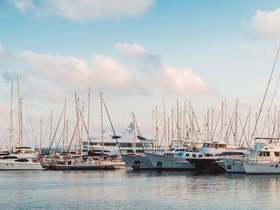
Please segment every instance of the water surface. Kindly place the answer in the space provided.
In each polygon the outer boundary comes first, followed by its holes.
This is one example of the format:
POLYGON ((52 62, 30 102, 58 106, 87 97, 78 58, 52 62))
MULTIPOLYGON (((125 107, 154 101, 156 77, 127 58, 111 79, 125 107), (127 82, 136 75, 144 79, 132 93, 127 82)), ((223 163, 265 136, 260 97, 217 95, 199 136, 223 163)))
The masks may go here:
POLYGON ((260 210, 267 209, 280 209, 280 176, 257 176, 235 175, 223 175, 213 176, 196 175, 186 172, 136 172, 124 170, 117 171, 67 171, 0 171, 0 209, 93 209, 97 210, 102 209, 126 209, 130 210, 143 209, 161 210, 182 209, 241 209, 256 209, 260 210))

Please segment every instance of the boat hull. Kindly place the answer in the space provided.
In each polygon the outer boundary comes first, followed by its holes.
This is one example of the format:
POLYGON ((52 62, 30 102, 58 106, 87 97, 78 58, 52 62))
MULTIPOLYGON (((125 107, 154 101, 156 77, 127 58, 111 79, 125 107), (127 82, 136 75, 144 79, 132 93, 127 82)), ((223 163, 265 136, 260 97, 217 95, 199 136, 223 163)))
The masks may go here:
POLYGON ((176 170, 174 171, 180 170, 187 171, 191 171, 195 169, 193 165, 188 161, 184 158, 175 157, 162 155, 163 154, 149 153, 145 153, 150 160, 151 160, 153 167, 157 170, 171 170, 169 171, 176 170))
POLYGON ((144 154, 126 154, 122 155, 122 157, 123 161, 127 164, 128 167, 133 169, 134 170, 153 170, 154 168, 152 163, 149 157, 148 157, 144 154))
POLYGON ((195 171, 198 173, 213 174, 220 174, 225 173, 225 170, 215 161, 218 159, 206 158, 189 158, 191 159, 186 159, 195 167, 195 171))
POLYGON ((280 174, 280 164, 278 163, 260 163, 248 162, 244 162, 243 165, 244 165, 245 173, 250 175, 267 175, 276 174, 280 174))
POLYGON ((44 169, 41 165, 40 163, 10 163, 12 162, 8 163, 1 162, 0 165, 0 170, 42 170, 44 169))
POLYGON ((220 160, 216 161, 219 166, 223 168, 226 171, 224 172, 231 173, 245 173, 245 170, 243 164, 243 160, 239 159, 222 159, 224 160, 220 160))
POLYGON ((123 162, 109 162, 107 163, 93 163, 69 164, 51 164, 47 166, 47 169, 52 170, 113 170, 125 168, 125 163, 123 162))

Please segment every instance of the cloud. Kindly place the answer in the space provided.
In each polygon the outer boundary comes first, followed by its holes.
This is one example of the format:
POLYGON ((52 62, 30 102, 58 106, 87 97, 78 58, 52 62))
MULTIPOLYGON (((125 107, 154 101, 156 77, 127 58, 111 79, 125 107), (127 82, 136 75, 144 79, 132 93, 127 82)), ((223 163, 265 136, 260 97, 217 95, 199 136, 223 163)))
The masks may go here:
POLYGON ((142 73, 136 77, 141 77, 142 83, 151 88, 155 88, 163 90, 167 92, 179 95, 193 95, 204 94, 208 92, 208 88, 204 80, 199 76, 194 73, 191 69, 187 68, 180 68, 172 67, 167 65, 163 65, 161 62, 160 56, 150 53, 141 45, 138 43, 132 43, 123 42, 115 44, 115 48, 119 50, 122 55, 126 56, 126 58, 135 60, 139 63, 143 65, 149 71, 142 71, 142 73))
POLYGON ((204 94, 208 92, 208 87, 203 79, 198 75, 194 73, 191 69, 185 68, 178 68, 167 66, 166 66, 162 68, 163 85, 166 90, 166 92, 174 93, 178 95, 197 95, 204 94))
POLYGON ((142 57, 147 55, 147 52, 145 48, 141 45, 137 43, 120 43, 120 42, 115 44, 115 48, 117 49, 123 54, 127 56, 136 57, 142 57))
POLYGON ((142 70, 143 71, 154 71, 161 68, 161 64, 162 66, 160 56, 155 54, 149 53, 143 46, 138 43, 132 43, 122 42, 118 42, 120 43, 116 43, 114 47, 120 52, 122 56, 123 56, 127 59, 135 61, 142 66, 140 66, 142 70))
POLYGON ((257 10, 255 15, 253 18, 252 23, 253 27, 256 31, 258 33, 267 37, 272 38, 278 38, 279 40, 280 34, 280 8, 278 8, 272 11, 267 11, 257 10))
POLYGON ((9 2, 11 2, 15 7, 17 9, 21 12, 25 13, 26 12, 35 8, 35 4, 34 4, 33 0, 9 0, 9 2))
POLYGON ((90 0, 48 0, 40 1, 32 0, 9 0, 16 8, 22 12, 31 11, 41 14, 53 16, 58 16, 74 21, 94 20, 103 19, 117 19, 121 17, 130 16, 139 16, 144 14, 152 5, 154 0, 90 0))
MULTIPOLYGON (((39 80, 47 80, 52 84, 62 88, 64 90, 85 90, 89 87, 109 92, 118 93, 119 95, 131 93, 136 94, 150 93, 151 94, 164 91, 168 93, 179 95, 199 95, 209 93, 208 86, 204 80, 192 70, 188 68, 184 68, 172 67, 168 65, 159 64, 154 71, 141 71, 137 70, 138 65, 132 65, 128 68, 126 64, 106 55, 94 54, 91 59, 87 60, 81 58, 68 56, 35 53, 30 51, 26 51, 22 53, 22 57, 26 66, 29 76, 40 78, 39 80)), ((114 46, 129 57, 126 58, 145 57, 151 54, 144 47, 136 43, 132 44, 119 43, 114 46)), ((146 59, 139 59, 146 65, 151 65, 146 59)))
POLYGON ((27 65, 30 70, 31 75, 35 74, 37 76, 48 80, 52 82, 58 86, 65 88, 78 89, 84 89, 90 87, 98 88, 111 89, 118 90, 124 88, 128 85, 130 78, 129 74, 123 66, 113 59, 109 57, 102 55, 95 54, 90 62, 83 59, 69 56, 54 55, 44 54, 35 53, 30 51, 25 51, 22 55, 23 59, 27 65))

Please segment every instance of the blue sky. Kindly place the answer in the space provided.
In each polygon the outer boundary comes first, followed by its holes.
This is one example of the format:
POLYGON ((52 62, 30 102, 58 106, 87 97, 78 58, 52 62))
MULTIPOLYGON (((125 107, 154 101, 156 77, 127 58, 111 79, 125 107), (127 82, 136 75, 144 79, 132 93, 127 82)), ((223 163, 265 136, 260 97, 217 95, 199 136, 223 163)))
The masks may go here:
MULTIPOLYGON (((202 105, 217 106, 222 98, 226 97, 232 100, 239 98, 245 104, 258 105, 273 62, 274 55, 278 43, 277 34, 280 21, 279 11, 280 1, 274 0, 237 0, 233 1, 221 0, 147 0, 143 1, 131 0, 120 0, 119 4, 113 4, 111 0, 105 1, 93 0, 87 7, 87 0, 82 0, 74 6, 68 1, 60 0, 63 4, 57 3, 53 0, 1 0, 0 5, 0 43, 2 47, 2 59, 0 54, 0 70, 3 75, 20 73, 25 78, 22 82, 23 90, 27 102, 34 106, 34 112, 39 110, 42 117, 52 107, 59 107, 62 103, 64 96, 68 97, 76 90, 83 92, 92 84, 95 92, 105 91, 112 104, 121 99, 127 102, 121 106, 115 105, 113 111, 117 112, 116 118, 123 118, 126 122, 117 122, 123 126, 128 123, 130 116, 126 110, 138 112, 142 121, 148 121, 153 105, 161 102, 161 95, 165 91, 173 105, 175 97, 179 97, 183 100, 193 100, 201 110, 208 108, 202 105), (71 76, 65 71, 60 72, 56 79, 56 72, 63 68, 72 68, 74 63, 71 76), (58 80, 65 77, 70 81, 66 84, 58 80), (91 77, 93 71, 92 83, 86 78, 80 80, 80 77, 91 77), (33 88, 45 94, 30 93, 33 88), (259 18, 255 20, 258 10, 263 11, 259 18), (117 69, 115 78, 121 82, 116 83, 112 74, 117 69), (75 73, 78 80, 71 83, 75 73), (44 102, 38 101, 38 97, 44 97, 44 102), (54 97, 53 90, 61 93, 54 97), (113 17, 106 15, 108 11, 113 17), (266 22, 269 28, 263 26, 266 22), (99 78, 103 83, 94 78, 99 78)), ((4 90, 0 95, 3 110, 8 105, 9 83, 3 76, 0 87, 4 90)))

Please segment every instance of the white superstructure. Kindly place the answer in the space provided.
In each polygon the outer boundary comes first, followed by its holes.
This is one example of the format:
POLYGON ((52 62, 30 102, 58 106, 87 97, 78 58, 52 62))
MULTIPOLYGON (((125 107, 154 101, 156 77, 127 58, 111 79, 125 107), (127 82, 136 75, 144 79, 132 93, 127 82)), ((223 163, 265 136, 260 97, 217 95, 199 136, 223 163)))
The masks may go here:
POLYGON ((255 144, 254 149, 243 162, 244 169, 246 174, 280 174, 280 146, 276 144, 271 144, 257 143, 259 144, 255 144))
POLYGON ((17 147, 15 151, 8 155, 4 155, 0 157, 0 170, 41 170, 43 169, 39 160, 38 159, 38 153, 30 148, 31 147, 17 147))

